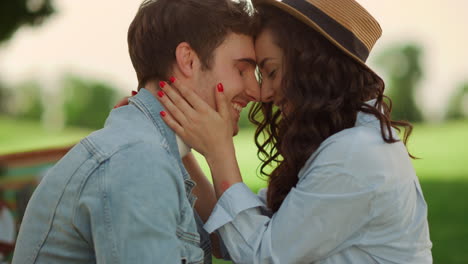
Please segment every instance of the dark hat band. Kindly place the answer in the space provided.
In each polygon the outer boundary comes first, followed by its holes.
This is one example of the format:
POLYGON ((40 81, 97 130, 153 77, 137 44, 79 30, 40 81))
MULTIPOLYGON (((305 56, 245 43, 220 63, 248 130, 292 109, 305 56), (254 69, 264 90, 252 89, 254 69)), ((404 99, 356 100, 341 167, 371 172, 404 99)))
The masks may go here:
POLYGON ((369 55, 369 51, 362 41, 359 40, 353 33, 315 6, 305 1, 289 0, 283 0, 282 2, 298 10, 307 17, 314 22, 331 37, 338 43, 351 53, 353 54, 364 62, 366 61, 369 55))

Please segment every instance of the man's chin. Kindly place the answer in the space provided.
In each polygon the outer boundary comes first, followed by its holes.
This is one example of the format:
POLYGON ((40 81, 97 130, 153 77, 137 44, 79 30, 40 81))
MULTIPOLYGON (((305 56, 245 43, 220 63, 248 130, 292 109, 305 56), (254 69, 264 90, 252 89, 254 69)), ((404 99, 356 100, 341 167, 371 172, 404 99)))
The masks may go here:
POLYGON ((239 132, 239 127, 237 124, 233 129, 233 137, 237 135, 239 132))

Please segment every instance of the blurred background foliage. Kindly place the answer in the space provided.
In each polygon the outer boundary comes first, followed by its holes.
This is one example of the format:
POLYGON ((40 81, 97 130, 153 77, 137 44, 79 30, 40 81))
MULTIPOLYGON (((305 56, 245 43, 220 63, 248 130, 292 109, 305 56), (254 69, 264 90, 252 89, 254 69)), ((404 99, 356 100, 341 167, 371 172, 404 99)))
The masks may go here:
POLYGON ((61 90, 63 94, 49 94, 45 92, 38 81, 30 80, 8 87, 4 85, 0 85, 0 100, 2 103, 0 109, 1 114, 17 120, 32 120, 42 123, 46 121, 46 119, 61 120, 62 124, 57 127, 78 127, 92 129, 98 129, 102 127, 110 111, 119 98, 123 97, 114 86, 103 81, 89 79, 81 76, 70 74, 66 74, 61 83, 61 90), (56 111, 51 111, 46 108, 54 109, 56 111), (48 116, 44 114, 48 111, 48 116))
POLYGON ((64 103, 65 125, 79 127, 94 129, 98 129, 103 127, 104 122, 113 106, 118 101, 118 94, 116 89, 107 83, 100 81, 86 80, 76 76, 70 75, 65 77, 63 84, 63 88, 65 93, 64 103))
POLYGON ((0 42, 7 41, 22 25, 33 25, 31 26, 39 25, 49 16, 54 13, 54 8, 51 0, 2 0, 0 3, 0 42))
POLYGON ((9 113, 14 117, 18 119, 31 120, 41 121, 44 110, 44 104, 42 100, 42 88, 39 82, 32 80, 28 80, 21 83, 13 88, 13 92, 10 92, 11 99, 9 100, 7 105, 9 113))
POLYGON ((376 61, 377 65, 383 68, 388 77, 386 81, 386 90, 385 94, 391 98, 393 103, 392 119, 397 120, 406 120, 412 122, 421 122, 423 117, 416 101, 416 90, 423 76, 424 69, 421 64, 421 58, 423 54, 422 49, 418 44, 413 43, 405 44, 398 43, 393 46, 385 50, 377 57, 376 61))
POLYGON ((453 95, 449 103, 449 105, 447 113, 446 118, 450 120, 456 120, 463 119, 467 117, 468 117, 468 81, 467 81, 463 83, 462 83, 453 95))
POLYGON ((8 93, 9 91, 6 89, 5 84, 0 81, 0 115, 5 114, 7 111, 6 102, 8 96, 9 98, 8 93))

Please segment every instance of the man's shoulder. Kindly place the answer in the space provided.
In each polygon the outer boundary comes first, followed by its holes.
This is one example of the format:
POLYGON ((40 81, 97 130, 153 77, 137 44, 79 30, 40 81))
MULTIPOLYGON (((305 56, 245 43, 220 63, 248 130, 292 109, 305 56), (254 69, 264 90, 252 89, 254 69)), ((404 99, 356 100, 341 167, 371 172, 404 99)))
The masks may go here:
POLYGON ((157 155, 169 155, 169 149, 165 139, 157 128, 148 123, 136 123, 132 122, 124 125, 116 124, 107 125, 103 128, 94 132, 81 141, 83 143, 91 154, 95 156, 101 161, 106 160, 119 153, 123 155, 132 155, 140 153, 145 153, 157 155))
POLYGON ((94 144, 92 157, 98 163, 93 173, 89 175, 90 179, 85 188, 96 189, 88 184, 99 183, 101 190, 111 197, 117 197, 128 198, 129 196, 153 198, 152 196, 153 192, 162 193, 166 196, 173 197, 183 189, 183 177, 176 158, 158 142, 150 141, 143 139, 138 139, 128 140, 112 146, 108 146, 93 138, 87 138, 81 143, 87 145, 94 144), (168 189, 168 193, 163 191, 168 189))
POLYGON ((163 181, 168 180, 172 182, 177 178, 176 174, 180 174, 179 162, 173 153, 171 153, 167 139, 155 125, 148 119, 143 116, 134 109, 127 109, 132 113, 111 113, 103 129, 97 130, 80 142, 86 148, 90 155, 98 164, 100 175, 105 175, 104 177, 113 179, 107 182, 119 184, 119 182, 133 184, 138 181, 150 182, 156 179, 163 181))

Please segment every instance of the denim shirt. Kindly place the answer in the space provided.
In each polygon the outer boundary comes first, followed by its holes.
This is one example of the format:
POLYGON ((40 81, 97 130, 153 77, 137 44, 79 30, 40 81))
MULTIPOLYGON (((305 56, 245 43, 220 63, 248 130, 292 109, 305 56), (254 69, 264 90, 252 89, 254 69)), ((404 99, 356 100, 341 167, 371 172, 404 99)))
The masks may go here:
POLYGON ((308 263, 329 264, 368 263, 402 263, 421 264, 432 263, 432 258, 427 217, 427 206, 418 180, 403 142, 388 144, 383 141, 378 119, 371 115, 359 113, 354 127, 342 131, 326 139, 310 157, 298 175, 298 183, 288 194, 277 212, 273 214, 268 209, 266 203, 266 189, 261 190, 257 196, 243 183, 235 184, 223 193, 204 227, 209 233, 218 230, 234 263, 260 263, 271 264, 308 263))
POLYGON ((13 260, 13 264, 48 263, 211 263, 211 247, 208 235, 202 228, 200 219, 193 209, 195 198, 190 192, 194 186, 180 159, 175 135, 160 118, 159 113, 164 109, 148 90, 142 89, 137 96, 129 99, 130 104, 112 111, 106 122, 104 128, 91 134, 79 143, 48 172, 35 191, 28 205, 18 237, 13 260))

